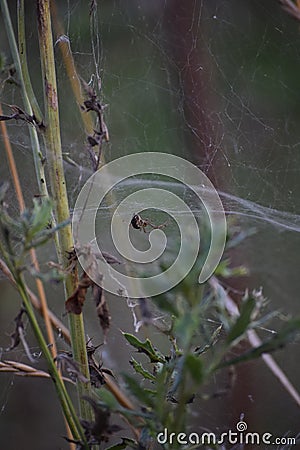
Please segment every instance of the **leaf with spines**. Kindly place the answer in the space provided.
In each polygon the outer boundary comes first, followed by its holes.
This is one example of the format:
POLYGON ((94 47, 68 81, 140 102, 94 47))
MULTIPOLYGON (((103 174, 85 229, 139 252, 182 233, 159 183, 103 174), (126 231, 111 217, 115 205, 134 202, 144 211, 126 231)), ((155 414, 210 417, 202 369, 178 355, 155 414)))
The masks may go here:
POLYGON ((133 367, 136 372, 137 373, 141 375, 144 379, 149 379, 147 380, 155 381, 156 377, 152 374, 141 365, 143 364, 141 364, 132 357, 130 361, 129 361, 130 363, 133 367))
POLYGON ((124 336, 129 343, 140 352, 146 354, 150 360, 151 362, 155 363, 159 362, 164 363, 165 359, 161 353, 156 350, 153 346, 151 342, 148 338, 143 342, 141 341, 133 335, 129 333, 123 333, 124 336))

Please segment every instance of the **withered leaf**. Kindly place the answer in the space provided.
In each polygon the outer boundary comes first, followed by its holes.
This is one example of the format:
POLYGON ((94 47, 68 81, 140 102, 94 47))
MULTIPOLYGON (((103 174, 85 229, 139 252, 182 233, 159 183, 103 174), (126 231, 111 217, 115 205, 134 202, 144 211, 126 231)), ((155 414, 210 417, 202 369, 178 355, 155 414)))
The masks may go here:
POLYGON ((92 289, 93 293, 93 297, 96 304, 96 308, 97 314, 99 318, 101 327, 103 331, 104 337, 105 340, 110 327, 110 322, 111 318, 106 300, 103 291, 102 287, 95 284, 94 283, 92 289))
POLYGON ((38 123, 37 119, 36 119, 35 115, 30 115, 24 111, 19 107, 16 105, 8 105, 11 109, 13 113, 14 114, 8 115, 0 115, 0 121, 6 121, 15 119, 16 120, 20 120, 25 121, 25 122, 35 126, 36 125, 41 128, 43 128, 45 124, 41 123, 38 123))
POLYGON ((92 147, 98 145, 99 145, 99 139, 96 139, 96 138, 92 136, 88 136, 87 138, 88 142, 92 147))
POLYGON ((15 326, 15 330, 10 336, 11 340, 11 344, 10 347, 6 348, 6 351, 10 351, 17 347, 20 344, 21 340, 20 331, 25 329, 24 328, 24 327, 22 319, 23 314, 26 313, 25 309, 22 308, 14 320, 16 325, 15 326))
MULTIPOLYGON (((109 142, 109 136, 108 129, 104 120, 104 109, 108 106, 103 104, 98 98, 96 93, 92 86, 83 80, 81 80, 85 93, 88 98, 84 101, 82 106, 82 110, 86 112, 92 112, 96 113, 98 126, 100 128, 94 131, 94 135, 87 138, 88 142, 87 150, 89 154, 94 171, 98 169, 102 151, 102 145, 103 141, 109 142), (97 146, 98 148, 97 155, 92 155, 92 148, 97 146)), ((101 89, 101 81, 99 78, 98 83, 98 89, 102 90, 101 89)))
POLYGON ((92 387, 93 386, 97 388, 100 388, 104 383, 105 385, 105 379, 102 373, 101 368, 96 365, 95 363, 91 364, 89 362, 90 379, 92 387))
POLYGON ((104 368, 102 366, 102 362, 99 363, 95 360, 94 355, 95 352, 100 345, 96 346, 92 345, 91 341, 89 341, 86 346, 87 350, 88 361, 90 373, 90 379, 92 386, 97 387, 101 387, 104 383, 105 385, 105 378, 103 374, 107 374, 114 378, 114 374, 113 373, 110 369, 104 368))
POLYGON ((102 441, 108 441, 109 436, 116 432, 122 429, 117 425, 112 425, 109 423, 110 419, 110 411, 106 408, 104 408, 92 399, 88 397, 84 396, 83 398, 90 403, 94 411, 94 422, 82 421, 82 424, 85 430, 86 435, 90 443, 99 443, 102 441))
POLYGON ((101 364, 97 363, 94 357, 95 352, 99 346, 99 345, 95 347, 91 342, 90 339, 87 343, 86 347, 88 359, 88 361, 90 376, 91 385, 98 388, 105 384, 105 380, 103 375, 102 373, 101 364))
POLYGON ((93 283, 90 279, 88 275, 84 272, 80 280, 77 288, 73 294, 67 299, 66 304, 66 309, 67 313, 72 313, 77 315, 81 314, 83 305, 85 301, 86 297, 87 290, 93 283))

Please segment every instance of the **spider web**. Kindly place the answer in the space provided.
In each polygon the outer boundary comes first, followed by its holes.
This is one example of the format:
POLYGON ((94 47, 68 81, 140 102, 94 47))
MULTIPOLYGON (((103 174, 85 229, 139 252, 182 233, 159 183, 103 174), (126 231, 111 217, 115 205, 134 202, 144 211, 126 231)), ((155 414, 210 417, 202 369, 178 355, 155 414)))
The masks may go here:
MULTIPOLYGON (((216 186, 224 206, 230 227, 238 229, 243 240, 229 255, 234 265, 244 264, 249 270, 251 276, 236 283, 229 280, 224 286, 234 293, 261 286, 273 309, 285 315, 299 315, 299 263, 300 197, 299 193, 300 147, 299 130, 300 110, 299 103, 300 41, 299 24, 272 0, 248 2, 244 0, 220 1, 190 0, 183 2, 179 0, 153 1, 142 0, 98 2, 97 10, 90 11, 87 2, 70 0, 58 7, 80 77, 95 87, 106 107, 105 118, 110 134, 110 143, 103 144, 102 157, 107 161, 135 152, 153 151, 177 154, 191 161, 202 169, 216 186), (99 79, 103 88, 99 93, 99 79)), ((240 376, 244 379, 245 389, 234 393, 231 408, 222 405, 220 399, 204 410, 195 411, 195 423, 201 419, 202 427, 217 429, 235 422, 244 411, 255 431, 265 432, 275 419, 273 411, 280 405, 290 413, 276 419, 277 429, 283 433, 289 430, 297 431, 296 419, 298 412, 286 395, 280 391, 269 395, 263 408, 262 398, 269 383, 273 380, 257 362, 250 374, 242 370, 240 376)), ((55 49, 60 100, 63 151, 77 164, 65 163, 70 199, 72 208, 84 182, 92 172, 90 159, 86 147, 86 138, 78 107, 73 98, 57 43, 55 49)), ((26 124, 8 122, 7 126, 21 171, 21 180, 28 202, 36 191, 30 147, 26 124)), ((131 325, 131 318, 124 305, 112 298, 113 329, 110 344, 102 350, 107 365, 117 367, 123 351, 118 342, 118 330, 131 325)), ((28 4, 27 19, 28 47, 34 56, 30 59, 30 71, 37 96, 42 92, 39 63, 34 9, 28 4)), ((295 345, 277 357, 294 383, 299 379, 300 369, 295 356, 295 345)), ((186 188, 176 186, 169 180, 162 185, 186 199, 195 214, 201 217, 201 210, 186 188)), ((18 87, 6 84, 1 91, 2 103, 22 105, 18 87)), ((133 178, 127 189, 161 185, 161 180, 133 178)), ((10 393, 15 391, 10 376, 0 404, 4 421, 10 393)), ((4 343, 13 315, 4 310, 1 335, 4 343)), ((7 63, 11 62, 4 27, 0 26, 1 49, 7 56, 7 63)), ((1 179, 8 179, 7 168, 1 143, 1 179)), ((99 334, 96 323, 91 318, 90 336, 99 334)), ((105 220, 110 220, 111 206, 100 211, 105 220)))

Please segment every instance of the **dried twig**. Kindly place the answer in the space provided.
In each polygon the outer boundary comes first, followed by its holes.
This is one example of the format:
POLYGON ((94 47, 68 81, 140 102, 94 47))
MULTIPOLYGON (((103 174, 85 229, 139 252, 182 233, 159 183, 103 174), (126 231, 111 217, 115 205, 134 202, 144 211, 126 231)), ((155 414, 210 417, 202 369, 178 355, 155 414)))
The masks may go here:
POLYGON ((19 120, 23 121, 31 125, 36 126, 39 128, 44 128, 44 124, 37 121, 37 120, 34 114, 32 115, 29 114, 22 110, 19 106, 15 105, 8 105, 11 109, 12 110, 12 114, 10 115, 6 115, 0 114, 0 121, 19 120))
MULTIPOLYGON (((18 376, 36 377, 45 378, 51 379, 51 378, 50 374, 41 370, 36 369, 31 366, 21 363, 15 361, 7 360, 3 360, 5 361, 0 361, 0 372, 8 372, 13 373, 18 376)), ((66 377, 63 377, 63 380, 71 383, 75 383, 72 380, 66 377)))
POLYGON ((85 92, 88 98, 84 101, 82 106, 82 110, 88 112, 92 111, 96 113, 99 130, 94 129, 93 135, 88 135, 87 139, 88 143, 87 150, 91 158, 94 172, 99 168, 99 167, 102 150, 102 145, 104 141, 109 143, 109 135, 107 126, 104 119, 104 111, 107 105, 103 105, 97 97, 95 90, 88 84, 82 79, 82 84, 85 92), (94 147, 98 148, 97 155, 94 151, 94 147))
POLYGON ((93 283, 89 276, 84 272, 80 279, 80 280, 77 287, 70 297, 67 300, 65 304, 67 313, 71 313, 77 315, 81 314, 83 305, 86 299, 86 294, 88 289, 93 283))

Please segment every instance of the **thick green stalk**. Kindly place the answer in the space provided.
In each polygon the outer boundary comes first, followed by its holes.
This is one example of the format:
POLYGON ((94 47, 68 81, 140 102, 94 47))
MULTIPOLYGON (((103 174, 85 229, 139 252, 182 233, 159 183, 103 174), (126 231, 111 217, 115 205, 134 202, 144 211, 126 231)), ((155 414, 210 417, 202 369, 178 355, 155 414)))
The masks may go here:
MULTIPOLYGON (((50 179, 52 195, 55 205, 56 222, 63 222, 68 219, 70 215, 68 201, 65 178, 63 168, 63 161, 61 145, 57 90, 55 66, 52 35, 50 11, 50 0, 37 0, 38 30, 44 89, 46 127, 44 132, 47 146, 47 161, 50 179)), ((84 327, 82 314, 79 315, 69 314, 70 327, 73 357, 80 365, 81 372, 89 379, 89 371, 86 351, 84 327)), ((70 225, 63 228, 59 231, 59 249, 57 249, 60 263, 63 267, 67 267, 68 263, 68 252, 72 251, 73 247, 73 239, 70 225)), ((92 419, 92 411, 90 405, 81 398, 85 395, 91 396, 91 391, 90 384, 83 383, 78 380, 78 390, 81 416, 85 419, 91 421, 92 419)), ((77 288, 78 280, 77 270, 76 269, 66 277, 65 286, 66 298, 70 297, 77 288)))
MULTIPOLYGON (((19 54, 17 51, 17 57, 15 60, 15 65, 18 65, 18 72, 21 80, 22 90, 25 105, 29 113, 34 115, 38 123, 42 125, 43 118, 36 98, 32 86, 28 69, 26 47, 25 24, 25 19, 24 0, 18 0, 17 14, 18 22, 18 34, 19 54)), ((44 168, 44 157, 41 151, 37 130, 29 124, 29 129, 31 144, 35 166, 37 183, 39 188, 39 192, 43 197, 48 198, 49 194, 47 186, 44 168)), ((56 221, 54 216, 52 213, 52 226, 56 227, 56 221)), ((57 248, 59 247, 58 238, 55 234, 55 244, 57 248)), ((42 133, 43 140, 45 141, 45 137, 42 133)), ((13 35, 12 34, 14 40, 14 33, 13 35)))

